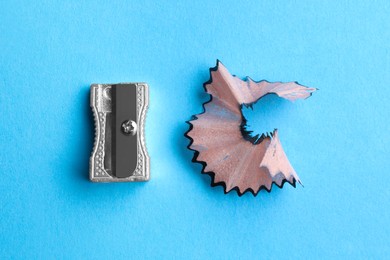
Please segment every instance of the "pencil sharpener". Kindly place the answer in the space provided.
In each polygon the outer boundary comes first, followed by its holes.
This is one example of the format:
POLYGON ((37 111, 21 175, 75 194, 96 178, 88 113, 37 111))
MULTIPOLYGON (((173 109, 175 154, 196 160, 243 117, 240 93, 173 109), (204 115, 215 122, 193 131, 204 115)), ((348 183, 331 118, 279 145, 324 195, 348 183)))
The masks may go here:
POLYGON ((144 126, 146 113, 149 101, 148 96, 148 85, 145 83, 122 83, 118 84, 92 84, 90 88, 90 105, 92 109, 95 122, 95 140, 92 154, 90 160, 90 169, 89 176, 91 181, 96 182, 123 182, 146 181, 150 179, 149 164, 149 157, 146 148, 144 134, 144 126))

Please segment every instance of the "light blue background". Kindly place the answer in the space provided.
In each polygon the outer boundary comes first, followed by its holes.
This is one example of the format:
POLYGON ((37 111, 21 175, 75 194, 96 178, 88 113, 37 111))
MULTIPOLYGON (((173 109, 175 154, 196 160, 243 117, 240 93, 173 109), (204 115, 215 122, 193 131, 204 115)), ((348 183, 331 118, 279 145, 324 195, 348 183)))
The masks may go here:
POLYGON ((388 186, 390 167, 390 42, 390 1, 173 1, 169 3, 144 1, 1 1, 0 9, 0 256, 20 258, 212 258, 388 258, 390 251, 390 190, 388 186), (306 187, 275 189, 270 193, 262 192, 255 198, 250 193, 239 198, 235 192, 224 195, 221 187, 211 188, 209 176, 200 174, 201 166, 190 162, 193 153, 185 148, 189 142, 182 135, 189 128, 184 122, 202 110, 201 104, 208 99, 201 85, 210 78, 208 70, 219 58, 233 74, 272 81, 298 81, 302 84, 321 89, 309 99, 292 104, 285 102, 258 104, 250 122, 259 131, 268 131, 270 127, 278 127, 282 143, 291 162, 306 187), (120 82, 124 81, 147 81, 150 86, 150 109, 147 116, 146 133, 147 146, 151 159, 151 181, 147 183, 93 184, 88 181, 88 166, 93 140, 93 123, 88 101, 90 84, 120 82))

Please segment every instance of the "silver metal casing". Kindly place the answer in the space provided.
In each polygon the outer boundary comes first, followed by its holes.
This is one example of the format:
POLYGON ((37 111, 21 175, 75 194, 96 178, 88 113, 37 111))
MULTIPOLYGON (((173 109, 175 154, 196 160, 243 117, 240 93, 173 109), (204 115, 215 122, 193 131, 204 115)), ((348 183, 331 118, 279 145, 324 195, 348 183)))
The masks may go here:
POLYGON ((121 83, 119 84, 92 84, 90 88, 90 104, 93 113, 95 124, 95 140, 93 150, 90 159, 90 166, 89 177, 92 182, 125 182, 148 181, 150 177, 150 160, 147 151, 145 142, 144 131, 146 113, 149 103, 148 85, 145 83, 121 83), (119 85, 131 85, 136 88, 134 100, 136 100, 136 104, 134 108, 136 111, 136 119, 131 119, 135 121, 137 128, 136 134, 133 137, 137 139, 135 148, 136 154, 117 154, 114 156, 132 156, 131 160, 136 160, 136 166, 134 171, 124 178, 118 178, 111 170, 112 153, 111 152, 112 143, 111 132, 111 127, 113 108, 113 100, 111 96, 111 91, 113 87, 119 85))

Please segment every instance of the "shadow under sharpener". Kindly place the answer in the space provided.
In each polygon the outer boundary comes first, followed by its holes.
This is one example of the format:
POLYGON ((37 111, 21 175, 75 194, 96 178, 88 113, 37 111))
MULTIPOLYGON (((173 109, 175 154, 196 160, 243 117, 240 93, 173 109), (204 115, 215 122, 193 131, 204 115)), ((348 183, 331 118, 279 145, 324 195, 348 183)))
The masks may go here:
POLYGON ((92 154, 90 160, 90 180, 94 182, 122 182, 145 181, 149 180, 150 176, 149 169, 149 157, 146 149, 144 135, 144 125, 145 117, 148 106, 148 85, 145 83, 122 83, 118 84, 92 84, 90 91, 90 103, 93 113, 95 121, 95 141, 92 154))

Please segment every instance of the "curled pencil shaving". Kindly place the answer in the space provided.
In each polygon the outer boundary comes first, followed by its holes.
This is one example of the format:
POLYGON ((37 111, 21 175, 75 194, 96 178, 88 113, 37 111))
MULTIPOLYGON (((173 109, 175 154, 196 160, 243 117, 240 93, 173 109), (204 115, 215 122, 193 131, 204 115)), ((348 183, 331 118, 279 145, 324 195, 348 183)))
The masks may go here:
POLYGON ((195 116, 189 121, 190 129, 185 135, 192 141, 188 148, 196 152, 192 161, 203 164, 202 172, 209 174, 212 178, 212 186, 221 185, 225 187, 225 193, 235 189, 241 195, 250 190, 255 196, 262 188, 270 192, 273 182, 281 188, 286 181, 295 187, 296 180, 301 183, 298 176, 290 164, 282 147, 276 128, 270 135, 264 134, 260 137, 250 137, 246 128, 246 121, 241 110, 242 106, 251 106, 262 97, 271 93, 292 101, 308 98, 316 89, 303 86, 295 82, 282 83, 278 82, 272 83, 265 81, 256 82, 247 77, 245 81, 231 75, 221 62, 217 61, 216 67, 210 69, 210 80, 204 84, 205 90, 211 95, 211 99, 204 104, 204 112, 195 116))

